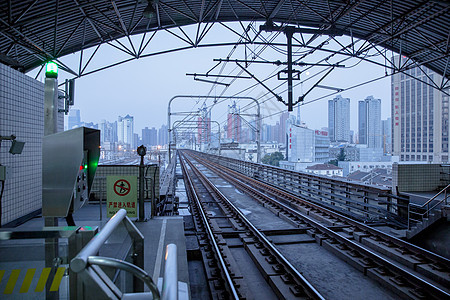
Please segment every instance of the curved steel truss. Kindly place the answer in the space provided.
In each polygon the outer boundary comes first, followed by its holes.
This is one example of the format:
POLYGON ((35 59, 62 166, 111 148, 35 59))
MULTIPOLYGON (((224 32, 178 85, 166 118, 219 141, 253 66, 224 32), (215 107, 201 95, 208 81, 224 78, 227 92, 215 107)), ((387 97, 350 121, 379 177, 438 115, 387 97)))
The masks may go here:
POLYGON ((302 31, 294 36, 293 47, 327 52, 330 56, 339 55, 369 60, 367 53, 371 51, 386 57, 383 66, 397 72, 420 66, 428 67, 442 76, 442 81, 433 83, 435 87, 441 90, 448 88, 449 82, 450 5, 448 1, 384 0, 212 0, 109 0, 29 0, 15 1, 0 1, 0 62, 26 72, 43 65, 47 61, 56 59, 62 68, 77 78, 130 60, 158 54, 191 48, 224 45, 237 45, 244 46, 271 43, 254 22, 275 22, 281 26, 294 25, 302 31), (112 47, 125 54, 125 58, 103 67, 89 68, 89 65, 101 46, 112 47), (156 51, 149 51, 157 31, 166 31, 184 43, 179 48, 156 51), (213 26, 220 26, 236 34, 238 41, 212 43, 204 42, 213 26), (67 66, 58 58, 76 52, 80 53, 79 66, 67 66), (386 48, 407 57, 401 64, 392 61, 392 57, 387 55, 386 48), (347 36, 344 42, 334 35, 325 40, 318 37, 331 31, 347 36), (150 18, 145 17, 142 12, 151 5, 156 14, 150 18), (228 22, 238 22, 242 30, 238 30, 228 22), (186 30, 185 25, 193 25, 197 30, 186 30), (328 46, 332 41, 333 47, 328 46))

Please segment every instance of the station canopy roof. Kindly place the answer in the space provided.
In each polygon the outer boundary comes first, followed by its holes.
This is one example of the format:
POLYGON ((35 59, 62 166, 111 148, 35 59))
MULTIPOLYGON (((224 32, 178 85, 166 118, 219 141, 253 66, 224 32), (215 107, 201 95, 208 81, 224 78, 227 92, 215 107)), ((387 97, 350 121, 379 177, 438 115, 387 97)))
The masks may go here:
MULTIPOLYGON (((10 1, 0 1, 0 62, 26 72, 42 65, 47 61, 72 53, 133 35, 192 24, 222 22, 270 21, 282 26, 290 24, 299 28, 314 28, 324 32, 333 31, 364 40, 370 45, 377 45, 396 52, 449 78, 450 1, 389 0, 230 0, 100 0, 32 0, 10 1)), ((356 51, 355 56, 362 54, 356 51)), ((196 41, 191 41, 194 47, 196 41)))

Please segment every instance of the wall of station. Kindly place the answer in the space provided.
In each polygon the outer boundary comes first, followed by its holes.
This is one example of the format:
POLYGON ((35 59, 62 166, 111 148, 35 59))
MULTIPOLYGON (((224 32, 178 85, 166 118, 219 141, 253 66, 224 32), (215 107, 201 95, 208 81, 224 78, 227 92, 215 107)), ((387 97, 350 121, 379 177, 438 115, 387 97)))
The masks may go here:
POLYGON ((393 163, 392 177, 393 189, 398 189, 399 192, 415 192, 438 191, 450 183, 450 168, 448 165, 424 163, 423 164, 393 163))
MULTIPOLYGON (((11 141, 2 141, 0 147, 0 164, 7 167, 7 175, 4 184, 4 190, 1 200, 2 211, 1 216, 1 224, 5 225, 31 214, 38 213, 42 206, 42 140, 44 129, 44 84, 26 75, 7 66, 0 64, 0 136, 6 136, 15 135, 17 140, 25 142, 22 154, 13 155, 9 153, 11 141)), ((64 117, 61 112, 58 121, 58 130, 62 131, 64 127, 64 117)))

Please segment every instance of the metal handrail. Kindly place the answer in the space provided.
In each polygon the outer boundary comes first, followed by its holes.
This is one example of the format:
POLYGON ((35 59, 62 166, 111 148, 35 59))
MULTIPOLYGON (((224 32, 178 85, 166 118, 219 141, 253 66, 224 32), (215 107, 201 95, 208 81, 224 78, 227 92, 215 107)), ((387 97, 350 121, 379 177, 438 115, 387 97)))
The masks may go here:
MULTIPOLYGON (((125 209, 120 209, 104 226, 102 230, 88 242, 84 248, 70 261, 70 268, 73 273, 84 274, 89 274, 90 266, 95 264, 112 266, 133 273, 133 287, 134 292, 144 292, 144 283, 149 285, 150 289, 154 295, 154 299, 159 298, 159 293, 152 280, 148 281, 147 274, 142 270, 144 267, 144 248, 143 241, 144 237, 126 215, 127 213, 125 209), (133 241, 132 245, 133 257, 133 264, 112 258, 96 258, 100 249, 114 232, 120 224, 123 224, 131 237, 133 241), (135 278, 136 276, 140 281, 135 278)), ((90 280, 85 283, 90 284, 90 280)))
MULTIPOLYGON (((152 279, 147 272, 136 266, 128 262, 121 260, 113 258, 106 257, 92 256, 88 256, 88 262, 90 265, 94 265, 110 267, 123 270, 132 274, 144 282, 149 288, 152 294, 154 300, 160 300, 160 295, 159 291, 157 287, 154 283, 152 279)), ((169 299, 175 299, 174 297, 169 299)))
MULTIPOLYGON (((428 201, 421 205, 416 204, 412 203, 410 203, 410 205, 415 206, 421 208, 425 207, 426 206, 438 196, 444 192, 448 191, 447 190, 450 186, 450 184, 449 184, 438 193, 428 200, 428 201)), ((443 197, 445 198, 440 201, 441 202, 447 199, 447 197, 443 197)))
POLYGON ((174 244, 170 244, 166 246, 165 264, 163 281, 162 294, 162 299, 167 299, 174 300, 172 299, 178 300, 178 280, 177 257, 177 246, 174 244))
POLYGON ((429 212, 439 205, 443 202, 447 204, 447 200, 448 196, 447 191, 450 187, 450 183, 448 185, 435 195, 423 204, 421 205, 413 203, 409 203, 408 208, 408 229, 412 229, 410 228, 411 222, 411 215, 417 215, 422 217, 422 220, 425 215, 428 217, 429 216, 429 212), (445 193, 445 195, 443 199, 439 201, 430 208, 430 203, 435 200, 440 194, 445 193), (417 211, 412 211, 410 207, 414 207, 418 209, 427 207, 425 211, 426 212, 421 213, 417 211))
POLYGON ((126 216, 126 209, 120 209, 105 225, 102 229, 78 254, 75 258, 73 258, 70 264, 70 268, 76 273, 80 272, 86 268, 88 261, 89 256, 93 256, 98 252, 100 248, 123 220, 126 216))

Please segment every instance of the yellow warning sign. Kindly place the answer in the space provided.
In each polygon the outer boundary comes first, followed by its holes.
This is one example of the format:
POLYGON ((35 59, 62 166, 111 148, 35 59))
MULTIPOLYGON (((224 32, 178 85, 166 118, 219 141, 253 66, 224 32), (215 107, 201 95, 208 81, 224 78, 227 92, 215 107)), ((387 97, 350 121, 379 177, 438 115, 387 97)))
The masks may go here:
MULTIPOLYGON (((0 270, 0 285, 3 279, 7 280, 6 285, 2 293, 6 295, 16 294, 17 291, 21 294, 32 292, 40 293, 44 291, 47 282, 50 276, 51 268, 44 268, 36 273, 37 269, 35 268, 32 268, 23 270, 19 269, 14 269, 10 271, 0 270), (20 277, 21 272, 26 271, 24 276, 20 277), (19 281, 19 277, 21 278, 19 281)), ((53 278, 50 278, 52 281, 49 291, 54 292, 58 291, 63 277, 65 273, 66 269, 65 267, 58 267, 55 274, 53 278)))
POLYGON ((107 217, 111 217, 120 209, 126 209, 128 217, 137 217, 137 176, 107 176, 107 217))

